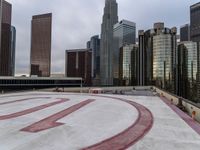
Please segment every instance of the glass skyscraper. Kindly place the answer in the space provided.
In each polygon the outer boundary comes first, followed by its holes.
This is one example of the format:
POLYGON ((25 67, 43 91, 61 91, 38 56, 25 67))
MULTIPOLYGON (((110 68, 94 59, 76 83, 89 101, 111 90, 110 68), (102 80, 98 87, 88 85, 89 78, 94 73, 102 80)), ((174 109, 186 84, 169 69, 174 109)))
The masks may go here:
POLYGON ((137 61, 138 49, 138 45, 132 44, 127 44, 123 46, 120 49, 119 70, 119 79, 120 85, 124 86, 124 85, 128 86, 127 85, 131 86, 132 85, 137 85, 137 69, 138 63, 137 65, 138 59, 137 61))
POLYGON ((13 75, 12 70, 12 62, 11 57, 12 53, 11 46, 11 27, 12 9, 12 5, 6 1, 4 0, 0 0, 0 76, 11 76, 13 75))
POLYGON ((16 46, 16 28, 13 26, 11 26, 11 75, 14 76, 15 74, 15 60, 16 46))
POLYGON ((200 2, 199 2, 195 4, 190 7, 190 18, 191 34, 191 40, 195 42, 200 42, 200 2))
POLYGON ((113 60, 115 65, 113 67, 113 73, 114 81, 114 85, 118 85, 119 75, 119 54, 120 48, 127 44, 135 44, 136 40, 136 24, 133 22, 125 20, 123 20, 116 24, 115 24, 113 29, 114 31, 113 36, 114 34, 114 38, 113 47, 114 47, 113 60))
POLYGON ((100 71, 101 85, 113 85, 113 68, 114 64, 113 59, 114 50, 113 45, 113 27, 118 21, 118 5, 116 1, 117 0, 106 0, 105 2, 105 6, 104 11, 103 20, 101 28, 101 33, 100 58, 100 71))
POLYGON ((50 76, 51 68, 51 42, 52 18, 52 14, 50 13, 46 14, 38 15, 32 17, 31 32, 31 56, 30 63, 31 61, 30 71, 30 75, 33 76, 44 77, 48 77, 50 76))
POLYGON ((180 39, 181 43, 183 41, 190 41, 190 25, 188 24, 185 25, 180 27, 180 39))
POLYGON ((138 74, 140 77, 139 82, 140 80, 140 85, 155 85, 161 88, 174 92, 175 88, 175 77, 176 55, 176 37, 177 29, 175 28, 170 29, 164 27, 164 23, 154 23, 154 28, 149 30, 145 32, 143 31, 139 31, 139 56, 138 54, 139 60, 139 74, 138 74))
POLYGON ((178 78, 177 76, 178 82, 178 91, 177 93, 178 95, 191 100, 196 101, 198 100, 197 89, 197 80, 198 62, 197 54, 198 52, 198 44, 195 42, 189 41, 185 41, 187 42, 183 42, 179 43, 178 48, 178 56, 177 60, 178 66, 177 65, 178 73, 178 78))
POLYGON ((96 36, 91 37, 90 41, 87 44, 87 48, 92 50, 92 78, 97 78, 95 77, 99 78, 100 74, 100 42, 99 35, 94 35, 96 36), (88 44, 89 43, 91 44, 88 44))

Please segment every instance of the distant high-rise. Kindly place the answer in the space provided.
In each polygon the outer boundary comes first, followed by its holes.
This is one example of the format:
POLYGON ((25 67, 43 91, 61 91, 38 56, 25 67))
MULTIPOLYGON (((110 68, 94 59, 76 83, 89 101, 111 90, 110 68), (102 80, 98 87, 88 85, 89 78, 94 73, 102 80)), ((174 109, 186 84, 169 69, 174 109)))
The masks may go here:
POLYGON ((136 24, 133 22, 127 20, 123 20, 118 23, 114 25, 114 39, 116 39, 119 45, 119 47, 121 47, 125 44, 135 44, 136 42, 136 24))
POLYGON ((185 25, 180 27, 180 40, 181 42, 186 41, 190 41, 190 25, 188 24, 185 25))
POLYGON ((12 64, 11 55, 12 55, 11 48, 11 27, 12 9, 12 5, 4 0, 0 0, 0 76, 12 76, 12 64))
POLYGON ((191 41, 196 42, 197 42, 197 50, 198 48, 197 53, 197 98, 200 99, 200 2, 199 2, 191 6, 190 7, 190 24, 191 28, 190 26, 191 37, 191 41))
POLYGON ((91 45, 90 47, 90 42, 92 41, 88 41, 86 44, 86 48, 89 49, 90 49, 91 45))
POLYGON ((65 61, 65 73, 66 77, 82 77, 85 85, 91 85, 92 73, 92 53, 91 49, 73 49, 71 50, 66 50, 65 61))
POLYGON ((11 26, 11 75, 14 76, 15 74, 15 60, 16 46, 16 28, 13 26, 11 26))
POLYGON ((164 23, 154 23, 154 28, 149 30, 145 32, 143 31, 139 31, 139 69, 138 74, 139 72, 139 81, 140 85, 151 85, 153 84, 161 88, 174 92, 175 88, 175 79, 176 51, 177 42, 176 37, 177 29, 175 28, 170 29, 164 27, 164 23))
POLYGON ((199 99, 197 93, 200 89, 198 89, 197 85, 197 81, 198 59, 197 55, 198 49, 198 42, 186 41, 184 42, 179 43, 178 47, 177 64, 178 64, 177 69, 178 73, 177 80, 177 93, 178 95, 191 100, 193 101, 197 101, 199 99))
POLYGON ((91 37, 90 41, 87 42, 87 48, 92 50, 92 78, 95 79, 93 78, 98 78, 99 80, 100 74, 100 40, 99 35, 94 35, 96 36, 91 37))
POLYGON ((125 85, 133 86, 137 85, 137 78, 138 56, 138 45, 132 44, 127 44, 120 48, 119 63, 119 81, 120 85, 124 86, 125 85))
POLYGON ((113 85, 113 64, 114 66, 113 57, 114 50, 113 45, 113 29, 114 25, 118 22, 118 5, 116 1, 117 0, 106 0, 105 2, 105 6, 104 11, 103 20, 101 28, 101 37, 100 63, 100 70, 101 84, 104 85, 113 85))
POLYGON ((195 4, 190 7, 190 18, 191 34, 191 40, 195 42, 200 42, 200 2, 199 2, 195 4))
POLYGON ((114 34, 113 32, 114 37, 113 48, 114 46, 113 60, 114 62, 113 69, 114 85, 118 85, 119 75, 119 55, 120 51, 119 49, 123 46, 127 44, 135 44, 136 40, 136 24, 133 22, 125 20, 123 20, 118 23, 114 25, 114 34))
POLYGON ((51 64, 51 43, 52 23, 52 14, 50 13, 46 14, 38 15, 32 17, 31 36, 31 53, 30 74, 31 76, 48 77, 50 76, 51 64))

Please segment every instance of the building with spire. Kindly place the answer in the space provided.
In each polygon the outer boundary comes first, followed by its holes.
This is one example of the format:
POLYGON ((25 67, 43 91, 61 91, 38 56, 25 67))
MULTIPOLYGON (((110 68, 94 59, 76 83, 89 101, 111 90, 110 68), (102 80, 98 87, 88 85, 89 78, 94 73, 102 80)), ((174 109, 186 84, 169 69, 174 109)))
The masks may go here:
POLYGON ((113 55, 114 51, 113 44, 113 29, 114 25, 118 22, 118 5, 116 1, 117 0, 106 0, 105 2, 105 6, 104 11, 103 20, 101 28, 101 36, 100 55, 100 69, 101 85, 113 85, 113 55))

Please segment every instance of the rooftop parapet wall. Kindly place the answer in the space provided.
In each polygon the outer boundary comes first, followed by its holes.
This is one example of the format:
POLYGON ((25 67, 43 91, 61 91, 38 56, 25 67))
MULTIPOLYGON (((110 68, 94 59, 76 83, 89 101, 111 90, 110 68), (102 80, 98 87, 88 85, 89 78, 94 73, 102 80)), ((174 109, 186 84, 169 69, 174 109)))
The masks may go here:
POLYGON ((166 98, 173 104, 177 106, 180 104, 180 99, 181 101, 183 106, 188 115, 192 117, 194 112, 195 112, 195 114, 194 119, 200 123, 200 104, 197 104, 190 101, 181 97, 179 97, 166 91, 160 89, 156 87, 153 87, 154 91, 155 89, 157 93, 166 98))

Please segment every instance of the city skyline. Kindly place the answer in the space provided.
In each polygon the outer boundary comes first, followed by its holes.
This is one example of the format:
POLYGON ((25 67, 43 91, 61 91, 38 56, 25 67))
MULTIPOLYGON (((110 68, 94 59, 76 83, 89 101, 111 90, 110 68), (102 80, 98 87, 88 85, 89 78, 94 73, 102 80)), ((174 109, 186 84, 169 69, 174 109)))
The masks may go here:
MULTIPOLYGON (((24 0, 20 1, 12 0, 8 0, 13 6, 13 18, 12 25, 15 25, 17 30, 16 64, 16 74, 24 74, 29 73, 30 43, 30 22, 32 15, 51 12, 53 13, 53 24, 52 55, 52 73, 59 72, 64 73, 64 53, 66 49, 77 48, 85 47, 85 44, 89 37, 100 33, 103 10, 105 1, 93 0, 88 0, 87 2, 79 0, 75 1, 65 0, 60 0, 55 2, 51 1, 44 0, 42 2, 38 0, 34 1, 30 0, 28 2, 24 0), (89 10, 87 6, 91 6, 89 10), (46 3, 49 6, 45 7, 46 3), (74 10, 80 10, 75 12, 74 10)), ((166 26, 172 27, 173 26, 179 27, 184 24, 189 23, 190 17, 189 19, 190 5, 198 2, 197 0, 187 1, 178 0, 175 2, 171 0, 166 2, 162 2, 162 6, 166 7, 160 7, 160 3, 158 0, 154 0, 147 2, 144 6, 144 1, 118 0, 119 8, 119 20, 123 19, 127 19, 136 23, 137 27, 137 30, 142 29, 147 29, 151 27, 154 22, 162 21, 165 22, 166 26), (166 6, 170 6, 170 13, 168 7, 166 6)))

